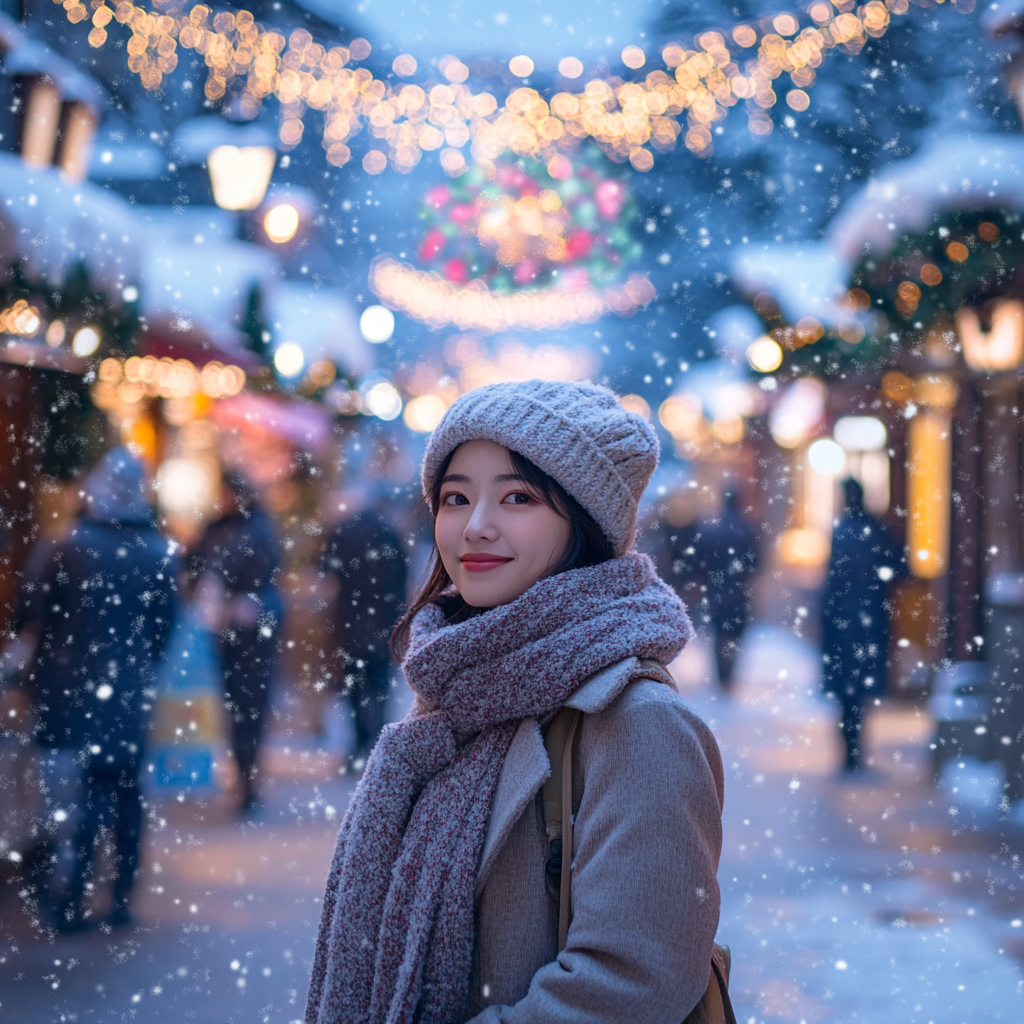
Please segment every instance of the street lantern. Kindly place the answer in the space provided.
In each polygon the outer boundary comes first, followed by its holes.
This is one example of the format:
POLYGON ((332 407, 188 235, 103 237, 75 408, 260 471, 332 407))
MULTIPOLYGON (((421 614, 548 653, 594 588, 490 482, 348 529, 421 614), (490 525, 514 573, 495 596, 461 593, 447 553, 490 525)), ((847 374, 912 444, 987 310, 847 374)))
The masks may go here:
POLYGON ((967 306, 958 311, 955 318, 956 328, 961 341, 965 361, 973 370, 990 373, 1010 370, 1019 366, 1024 355, 1024 303, 1016 300, 1003 300, 994 307, 991 328, 987 333, 981 329, 977 313, 967 306))
POLYGON ((265 146, 247 146, 219 145, 210 151, 207 160, 215 202, 223 209, 235 211, 253 210, 261 204, 270 182, 275 162, 276 154, 273 148, 265 146))
POLYGON ((209 172, 215 201, 221 208, 234 211, 254 210, 261 205, 268 189, 276 160, 276 136, 265 127, 257 123, 237 124, 217 115, 207 115, 184 121, 175 132, 174 147, 182 162, 196 164, 205 163, 209 172))

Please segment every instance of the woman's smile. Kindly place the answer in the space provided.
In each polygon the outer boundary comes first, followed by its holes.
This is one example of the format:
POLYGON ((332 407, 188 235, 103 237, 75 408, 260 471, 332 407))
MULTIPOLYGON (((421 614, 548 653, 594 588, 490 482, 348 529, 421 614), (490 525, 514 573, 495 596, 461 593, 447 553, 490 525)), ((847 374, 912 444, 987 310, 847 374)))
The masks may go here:
POLYGON ((486 572, 506 564, 512 561, 512 557, 488 553, 468 553, 461 556, 460 561, 464 569, 469 572, 486 572))

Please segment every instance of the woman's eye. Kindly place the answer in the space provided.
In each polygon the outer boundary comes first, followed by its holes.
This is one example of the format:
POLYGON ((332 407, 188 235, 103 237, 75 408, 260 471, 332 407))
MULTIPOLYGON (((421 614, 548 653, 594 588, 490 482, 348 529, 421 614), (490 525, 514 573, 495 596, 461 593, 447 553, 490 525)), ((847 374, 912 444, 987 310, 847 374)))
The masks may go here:
POLYGON ((515 504, 526 504, 530 502, 530 496, 524 492, 513 492, 504 499, 505 502, 515 504))
POLYGON ((450 493, 442 497, 442 504, 450 506, 464 505, 468 505, 469 503, 468 499, 463 495, 458 493, 450 493))

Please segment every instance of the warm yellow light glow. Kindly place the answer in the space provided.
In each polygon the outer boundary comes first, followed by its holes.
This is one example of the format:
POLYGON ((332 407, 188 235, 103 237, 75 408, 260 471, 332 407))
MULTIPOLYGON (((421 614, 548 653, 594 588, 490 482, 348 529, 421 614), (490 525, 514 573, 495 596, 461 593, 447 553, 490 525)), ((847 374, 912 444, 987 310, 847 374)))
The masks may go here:
POLYGON ((792 566, 812 568, 824 565, 829 555, 829 539, 820 530, 812 528, 790 528, 783 532, 779 541, 781 558, 784 563, 792 566))
POLYGON ((558 65, 559 72, 564 78, 575 79, 579 77, 583 74, 584 68, 583 64, 578 58, 572 57, 568 57, 561 59, 558 65))
POLYGON ((745 434, 745 424, 743 419, 740 415, 729 414, 715 417, 712 423, 712 433, 716 440, 723 444, 737 444, 742 440, 745 434))
POLYGON ((0 312, 0 333, 28 336, 33 336, 38 332, 42 324, 39 311, 35 306, 30 306, 25 299, 18 299, 9 307, 0 312))
POLYGON ((927 579, 939 578, 947 571, 949 546, 952 433, 950 417, 946 412, 929 410, 912 417, 908 427, 907 486, 907 546, 911 569, 917 577, 927 579))
POLYGON ((264 217, 264 228, 269 239, 273 242, 280 244, 290 241, 295 235, 298 229, 300 221, 299 211, 292 205, 287 203, 281 203, 271 208, 264 217))
POLYGON ((628 394, 620 397, 620 402, 627 411, 632 412, 641 416, 649 422, 651 418, 651 412, 649 404, 642 396, 634 394, 628 394))
POLYGON ((273 172, 276 156, 274 149, 264 146, 237 147, 226 145, 215 147, 209 154, 207 160, 215 201, 223 209, 238 211, 255 209, 262 203, 273 172))
POLYGON ((86 326, 81 328, 75 333, 72 343, 72 350, 75 355, 85 358, 91 355, 98 349, 101 339, 100 333, 95 327, 86 326))
POLYGON ((443 399, 433 393, 414 397, 406 406, 403 416, 406 426, 417 432, 424 433, 431 433, 441 421, 447 406, 443 399))
POLYGON ((955 317, 955 325, 961 340, 965 360, 972 369, 984 372, 995 372, 1013 369, 1020 365, 1024 351, 1024 303, 1017 300, 1003 300, 996 305, 993 311, 990 331, 984 332, 981 328, 976 311, 968 307, 960 308, 955 317))
POLYGON ((609 311, 627 317, 655 298, 654 288, 644 275, 633 275, 621 286, 599 289, 589 286, 576 291, 564 291, 554 288, 506 293, 491 292, 482 281, 462 286, 446 280, 436 274, 416 270, 390 257, 378 257, 371 266, 369 282, 374 293, 391 307, 406 313, 418 321, 437 327, 453 324, 463 330, 474 330, 487 334, 513 329, 548 330, 572 323, 593 322, 609 311))
POLYGON ((533 73, 535 65, 532 59, 525 55, 518 55, 510 60, 509 65, 509 69, 513 76, 520 78, 527 78, 533 73))
MULTIPOLYGON (((357 37, 346 46, 324 46, 306 29, 294 29, 287 38, 274 28, 260 25, 247 10, 212 12, 204 3, 160 15, 128 0, 118 0, 115 10, 98 3, 87 42, 97 48, 106 44, 113 19, 133 32, 126 46, 128 67, 148 90, 159 90, 178 61, 178 51, 193 50, 206 58, 205 100, 214 104, 233 94, 246 118, 256 116, 267 97, 275 96, 286 110, 278 132, 282 147, 289 150, 303 141, 305 109, 323 111, 323 144, 329 164, 341 167, 352 158, 347 142, 364 128, 389 146, 363 161, 367 173, 380 173, 389 162, 401 174, 413 170, 425 150, 438 149, 439 125, 465 141, 448 143, 456 149, 472 138, 472 156, 480 163, 492 162, 503 149, 547 160, 588 137, 611 155, 644 172, 653 165, 653 153, 673 149, 679 136, 696 156, 712 156, 712 133, 739 99, 748 99, 748 128, 762 137, 774 129, 769 111, 783 94, 784 73, 798 88, 787 93, 789 106, 804 110, 815 72, 829 53, 855 54, 888 30, 891 13, 905 14, 909 0, 871 0, 853 13, 819 1, 809 7, 812 24, 800 29, 800 15, 783 13, 769 22, 737 26, 730 34, 710 30, 689 41, 694 50, 672 41, 661 50, 666 71, 656 70, 632 83, 615 77, 589 82, 570 117, 555 113, 533 90, 513 89, 502 106, 490 92, 474 93, 463 85, 469 69, 454 57, 442 58, 437 67, 452 85, 452 97, 428 100, 424 88, 401 82, 401 77, 415 72, 415 59, 403 53, 390 64, 396 78, 376 79, 368 68, 351 66, 371 54, 369 41, 357 37), (518 93, 533 93, 524 107, 518 93)), ((513 76, 524 79, 534 72, 534 61, 521 54, 508 63, 513 76)), ((65 0, 66 17, 74 24, 88 19, 87 7, 77 0, 65 0)), ((640 47, 629 46, 622 53, 627 68, 640 69, 647 61, 640 47)), ((59 112, 51 97, 41 136, 53 138, 59 112)), ((455 160, 449 156, 446 170, 455 175, 455 160)), ((955 252, 968 256, 961 242, 955 252)), ((965 14, 974 2, 959 5, 965 14)))
POLYGON ((55 348, 60 346, 64 342, 66 335, 66 328, 65 323, 61 320, 54 320, 48 325, 45 336, 46 344, 50 347, 55 348))
POLYGON ((643 66, 646 60, 646 56, 643 50, 639 46, 633 45, 629 45, 622 50, 621 57, 622 62, 628 67, 632 69, 636 69, 643 66))
POLYGON ((681 396, 672 396, 664 401, 659 408, 658 417, 663 427, 677 440, 695 440, 699 435, 703 420, 703 416, 700 401, 695 396, 683 395, 681 396))
POLYGON ((301 347, 293 341, 286 341, 279 346, 274 355, 274 366, 283 377, 295 377, 301 372, 305 362, 305 356, 301 347))
POLYGON ((144 357, 133 356, 123 361, 112 357, 104 359, 100 364, 97 375, 98 379, 92 389, 93 402, 100 408, 109 409, 120 403, 134 403, 145 397, 176 398, 181 399, 204 395, 210 398, 230 397, 241 392, 246 382, 245 372, 238 366, 211 361, 199 369, 190 360, 182 359, 158 358, 148 355, 144 357))
POLYGON ((778 369, 783 359, 783 351, 781 347, 772 337, 763 336, 752 343, 747 349, 746 356, 750 365, 755 371, 763 373, 771 373, 778 369))

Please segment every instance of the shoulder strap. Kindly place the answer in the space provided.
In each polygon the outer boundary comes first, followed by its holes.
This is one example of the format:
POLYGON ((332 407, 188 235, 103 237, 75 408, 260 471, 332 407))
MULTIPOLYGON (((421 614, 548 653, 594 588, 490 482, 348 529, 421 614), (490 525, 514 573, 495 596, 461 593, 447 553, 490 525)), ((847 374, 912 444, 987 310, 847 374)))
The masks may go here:
MULTIPOLYGON (((549 724, 545 740, 545 747, 551 767, 551 773, 543 788, 543 800, 547 835, 551 852, 546 869, 550 893, 558 898, 559 914, 558 950, 565 948, 571 915, 571 870, 574 817, 572 802, 573 745, 583 713, 576 709, 562 707, 549 724)), ((737 1024, 728 989, 731 961, 730 948, 714 943, 709 983, 701 1000, 684 1022, 699 1021, 703 1024, 737 1024)), ((630 683, 646 678, 675 687, 674 681, 664 664, 644 658, 630 679, 630 683)))
POLYGON ((583 713, 577 709, 562 707, 549 725, 544 745, 551 765, 551 773, 543 788, 543 797, 546 827, 550 853, 546 868, 549 891, 553 895, 557 894, 559 910, 559 950, 565 947, 571 912, 571 867, 573 838, 572 773, 573 745, 583 713))
MULTIPOLYGON (((550 853, 546 868, 549 893, 559 901, 559 950, 565 947, 571 913, 571 872, 574 814, 572 795, 573 744, 583 713, 577 709, 562 707, 550 723, 544 740, 552 772, 542 788, 546 831, 550 853)), ((641 659, 637 668, 630 676, 629 683, 649 679, 675 687, 674 681, 664 665, 652 659, 641 659)))

